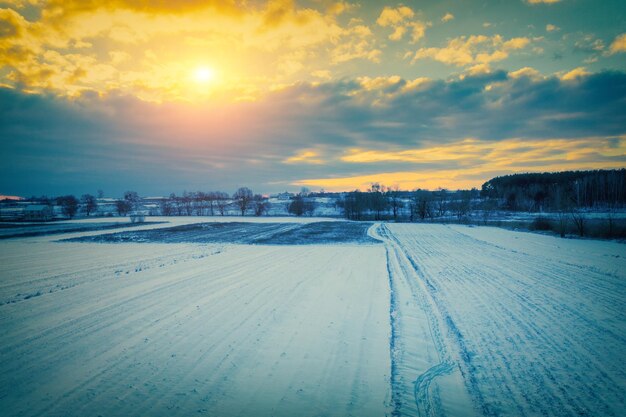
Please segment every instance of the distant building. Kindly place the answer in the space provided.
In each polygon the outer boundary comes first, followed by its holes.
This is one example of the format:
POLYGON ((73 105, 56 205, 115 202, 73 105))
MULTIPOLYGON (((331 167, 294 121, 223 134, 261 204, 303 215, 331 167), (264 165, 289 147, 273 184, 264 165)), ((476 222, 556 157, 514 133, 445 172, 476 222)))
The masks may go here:
POLYGON ((26 206, 23 211, 24 220, 31 221, 48 221, 53 219, 53 210, 51 206, 42 204, 35 204, 26 206))

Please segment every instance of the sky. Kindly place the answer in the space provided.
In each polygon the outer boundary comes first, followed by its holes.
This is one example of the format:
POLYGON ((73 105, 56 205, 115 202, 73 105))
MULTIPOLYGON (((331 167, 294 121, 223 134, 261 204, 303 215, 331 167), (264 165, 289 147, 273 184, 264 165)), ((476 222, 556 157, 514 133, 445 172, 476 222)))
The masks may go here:
POLYGON ((222 190, 231 193, 242 185, 262 193, 301 189, 338 191, 368 188, 374 182, 403 189, 474 188, 495 176, 514 173, 626 167, 626 3, 622 0, 418 0, 405 2, 306 0, 192 0, 171 2, 164 0, 0 0, 0 195, 50 195, 96 193, 119 197, 126 189, 147 196, 194 191, 222 190))

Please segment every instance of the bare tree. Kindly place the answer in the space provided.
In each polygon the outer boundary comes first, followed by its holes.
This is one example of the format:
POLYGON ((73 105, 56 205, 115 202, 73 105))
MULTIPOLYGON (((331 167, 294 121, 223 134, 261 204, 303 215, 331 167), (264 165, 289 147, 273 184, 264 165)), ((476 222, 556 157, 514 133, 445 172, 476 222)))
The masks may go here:
POLYGON ((355 191, 344 193, 341 198, 337 200, 336 205, 342 210, 345 217, 351 220, 362 220, 363 214, 368 205, 367 193, 362 192, 356 189, 355 191))
POLYGON ((170 200, 166 199, 163 199, 160 203, 161 211, 161 215, 166 216, 170 216, 174 214, 174 209, 170 200))
POLYGON ((444 189, 439 189, 434 193, 435 203, 435 214, 437 217, 441 217, 445 216, 447 209, 447 200, 448 200, 447 196, 448 192, 444 189))
POLYGON ((184 212, 187 216, 191 216, 193 213, 193 204, 194 198, 193 193, 187 192, 188 191, 183 191, 183 195, 181 199, 182 204, 184 212))
POLYGON ((227 193, 219 191, 213 193, 216 203, 217 208, 220 213, 221 217, 225 215, 225 211, 228 204, 229 197, 227 193))
POLYGON ((557 223, 558 231, 560 235, 560 237, 565 237, 566 231, 567 233, 568 218, 566 212, 560 209, 557 213, 557 223))
POLYGON ((178 197, 175 193, 171 193, 169 197, 170 202, 172 207, 172 214, 175 214, 179 216, 182 216, 183 212, 183 208, 182 197, 178 197))
POLYGON ((72 195, 62 196, 57 198, 57 204, 60 205, 63 213, 65 215, 71 219, 74 217, 77 212, 79 203, 78 199, 72 195))
POLYGON ((126 200, 117 200, 116 203, 116 208, 119 216, 125 216, 131 211, 132 207, 131 203, 130 203, 126 200))
POLYGON ((130 207, 129 211, 137 210, 137 209, 139 205, 140 198, 137 192, 133 191, 126 191, 123 196, 124 200, 128 203, 130 207))
POLYGON ((297 216, 301 216, 305 214, 312 215, 315 209, 315 205, 314 201, 310 198, 305 196, 306 195, 303 191, 295 196, 291 201, 288 206, 288 212, 297 216))
POLYGON ((491 218, 495 211, 497 207, 497 202, 496 200, 492 198, 486 197, 482 204, 482 212, 483 222, 485 225, 488 224, 490 218, 491 218))
POLYGON ((471 194, 469 190, 462 190, 459 197, 455 203, 455 210, 457 218, 459 221, 466 218, 471 211, 471 194))
POLYGON ((260 216, 268 210, 269 206, 269 202, 262 195, 258 194, 257 194, 253 196, 252 204, 254 209, 255 216, 260 216))
POLYGON ((233 194, 233 198, 238 206, 242 216, 244 216, 246 211, 250 205, 253 198, 253 192, 249 188, 245 187, 241 187, 233 194))
POLYGON ((414 195, 416 213, 418 217, 422 222, 428 217, 432 217, 432 211, 431 196, 430 192, 426 190, 417 189, 414 195))
POLYGON ((309 216, 313 216, 314 212, 315 212, 316 204, 314 200, 310 198, 305 198, 304 201, 304 213, 309 216))
POLYGON ((206 201, 208 205, 210 215, 213 216, 215 215, 214 210, 217 197, 215 192, 210 192, 205 195, 206 201))
POLYGON ((288 205, 287 209, 290 214, 293 214, 299 217, 303 215, 304 213, 304 199, 301 194, 297 194, 299 195, 294 196, 288 205))
POLYGON ((586 230, 586 226, 587 220, 585 214, 581 210, 577 209, 573 209, 569 212, 573 222, 580 237, 584 237, 586 230))
POLYGON ((392 188, 388 188, 387 193, 389 204, 391 207, 394 220, 397 220, 399 212, 399 210, 403 207, 403 203, 401 199, 401 195, 400 192, 399 187, 396 183, 392 188))
POLYGON ((96 211, 98 207, 97 198, 92 195, 88 194, 84 194, 81 198, 81 202, 83 206, 83 210, 88 217, 91 213, 96 211))
POLYGON ((385 186, 378 183, 372 183, 370 188, 368 191, 369 202, 368 206, 375 214, 375 220, 382 220, 382 213, 387 210, 389 204, 385 194, 385 186))

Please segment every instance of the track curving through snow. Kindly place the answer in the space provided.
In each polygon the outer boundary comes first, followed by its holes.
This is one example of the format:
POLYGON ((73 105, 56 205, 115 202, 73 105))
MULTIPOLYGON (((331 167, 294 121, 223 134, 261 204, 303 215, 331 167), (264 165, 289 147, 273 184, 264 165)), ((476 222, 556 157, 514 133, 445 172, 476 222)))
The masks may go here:
MULTIPOLYGON (((414 271, 413 278, 420 282, 419 289, 430 302, 423 304, 435 318, 447 353, 459 369, 475 413, 490 416, 620 416, 626 407, 626 370, 623 365, 626 348, 626 276, 623 264, 624 246, 613 242, 564 241, 545 236, 465 227, 424 224, 390 224, 385 226, 388 244, 399 250, 414 271), (592 248, 594 256, 587 254, 592 248)), ((445 411, 448 398, 441 394, 441 409, 418 411, 418 415, 459 415, 445 411)), ((412 334, 406 330, 394 332, 400 340, 412 334)), ((431 380, 431 389, 439 384, 439 376, 431 380)), ((427 404, 429 398, 417 395, 427 404)), ((426 386, 415 391, 425 393, 426 386)))

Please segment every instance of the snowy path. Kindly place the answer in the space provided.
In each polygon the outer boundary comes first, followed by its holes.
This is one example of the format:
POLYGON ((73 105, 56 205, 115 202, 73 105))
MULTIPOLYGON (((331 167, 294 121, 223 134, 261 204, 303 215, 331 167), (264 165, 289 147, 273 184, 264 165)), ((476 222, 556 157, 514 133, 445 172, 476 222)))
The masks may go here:
POLYGON ((262 416, 382 416, 387 412, 389 401, 389 362, 388 285, 385 279, 385 254, 382 246, 269 246, 52 243, 25 239, 0 243, 0 297, 5 304, 0 307, 0 409, 5 416, 91 416, 102 415, 173 416, 177 415, 262 416), (35 294, 27 299, 17 294, 35 294))
POLYGON ((473 405, 456 366, 459 360, 449 348, 445 333, 446 325, 416 268, 413 264, 410 256, 402 245, 390 232, 386 225, 379 225, 370 229, 372 236, 385 242, 387 257, 387 266, 391 292, 390 301, 390 317, 392 337, 390 350, 392 375, 391 379, 393 416, 417 416, 421 417, 446 415, 459 416, 474 416, 473 405))
MULTIPOLYGON (((415 301, 421 306, 432 333, 431 342, 436 354, 425 355, 424 348, 412 349, 426 359, 417 380, 417 410, 399 413, 403 415, 460 415, 445 409, 451 397, 445 394, 447 382, 439 378, 436 370, 448 370, 444 365, 451 361, 461 374, 476 411, 486 416, 566 416, 575 415, 620 416, 626 406, 626 355, 626 275, 623 267, 624 246, 609 242, 565 241, 543 236, 503 231, 434 225, 390 225, 380 228, 393 264, 397 258, 402 272, 391 271, 392 280, 401 283, 403 277, 414 275, 420 286, 412 294, 422 294, 415 301), (591 247, 595 255, 584 254, 591 247), (426 409, 420 410, 420 398, 426 409), (440 401, 440 409, 431 408, 440 401)), ((392 330, 399 342, 423 338, 424 330, 417 325, 392 330)), ((396 321, 409 320, 420 313, 406 303, 397 303, 396 321)), ((405 381, 391 392, 394 400, 408 389, 405 381)), ((401 357, 391 370, 418 362, 401 357)), ((392 283, 392 289, 401 287, 392 283)))

